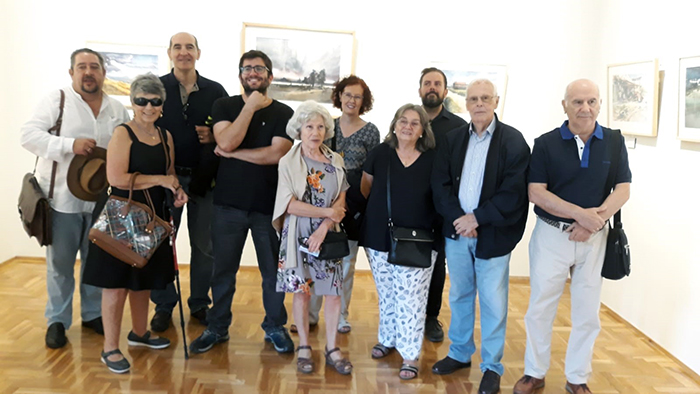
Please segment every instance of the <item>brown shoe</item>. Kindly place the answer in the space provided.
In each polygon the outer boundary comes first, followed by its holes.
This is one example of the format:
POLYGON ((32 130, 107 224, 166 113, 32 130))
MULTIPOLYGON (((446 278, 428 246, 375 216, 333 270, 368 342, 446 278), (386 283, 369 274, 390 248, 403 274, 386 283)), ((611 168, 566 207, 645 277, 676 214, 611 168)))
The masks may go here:
POLYGON ((573 384, 567 381, 566 386, 566 391, 571 394, 592 394, 591 390, 588 388, 587 384, 573 384))
POLYGON ((545 383, 544 378, 540 379, 528 375, 524 375, 515 385, 513 391, 514 394, 531 394, 540 388, 544 387, 545 383))

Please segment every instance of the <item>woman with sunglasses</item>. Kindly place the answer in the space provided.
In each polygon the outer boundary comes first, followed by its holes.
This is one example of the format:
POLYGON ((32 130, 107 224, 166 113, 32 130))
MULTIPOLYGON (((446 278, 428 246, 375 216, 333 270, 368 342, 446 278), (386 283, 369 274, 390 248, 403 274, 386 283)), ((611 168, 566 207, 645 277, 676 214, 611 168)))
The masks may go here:
MULTIPOLYGON (((158 77, 149 74, 139 76, 132 82, 130 96, 135 119, 116 127, 108 146, 106 170, 113 195, 128 198, 131 175, 136 172, 141 173, 135 178, 133 200, 147 204, 144 190, 148 190, 157 216, 167 221, 169 216, 165 210, 166 189, 173 192, 175 208, 187 203, 187 196, 181 187, 174 170, 174 147, 170 133, 156 126, 155 122, 161 115, 166 92, 158 77)), ((163 289, 174 280, 174 269, 172 248, 166 239, 157 249, 145 267, 139 268, 132 267, 112 256, 95 245, 91 244, 85 269, 84 282, 104 289, 102 296, 102 310, 105 337, 101 359, 113 373, 124 373, 129 371, 130 365, 119 349, 120 331, 125 302, 128 295, 131 312, 132 328, 127 337, 129 346, 139 346, 162 350, 170 345, 169 339, 153 336, 147 329, 148 310, 150 290, 163 289)))

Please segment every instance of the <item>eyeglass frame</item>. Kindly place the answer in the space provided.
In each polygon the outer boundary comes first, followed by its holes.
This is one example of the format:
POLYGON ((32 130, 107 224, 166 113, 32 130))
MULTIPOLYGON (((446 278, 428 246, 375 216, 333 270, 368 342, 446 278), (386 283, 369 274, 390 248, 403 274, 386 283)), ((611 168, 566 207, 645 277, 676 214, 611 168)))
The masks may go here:
POLYGON ((261 74, 265 71, 270 72, 270 70, 268 67, 260 65, 253 66, 249 65, 245 66, 238 67, 241 75, 245 75, 249 74, 253 71, 254 71, 259 74, 261 74))
POLYGON ((466 97, 465 101, 470 104, 476 104, 480 101, 486 104, 492 103, 494 99, 498 97, 497 95, 484 95, 480 96, 474 96, 466 97))

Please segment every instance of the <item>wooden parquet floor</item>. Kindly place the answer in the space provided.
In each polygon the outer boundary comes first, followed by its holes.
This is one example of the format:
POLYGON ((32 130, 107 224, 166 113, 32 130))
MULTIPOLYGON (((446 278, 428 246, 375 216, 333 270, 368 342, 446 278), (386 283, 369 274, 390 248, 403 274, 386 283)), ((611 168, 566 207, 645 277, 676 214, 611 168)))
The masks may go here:
MULTIPOLYGON (((45 327, 44 310, 46 298, 44 264, 36 261, 16 259, 0 266, 0 393, 328 393, 476 393, 481 376, 478 367, 439 377, 429 372, 433 363, 447 354, 450 341, 436 344, 425 341, 418 379, 406 382, 397 378, 401 359, 396 353, 379 361, 370 358, 370 349, 376 343, 378 315, 376 294, 371 274, 362 271, 357 274, 351 308, 352 333, 345 335, 339 334, 339 344, 355 366, 351 376, 342 376, 323 364, 322 352, 325 342, 323 318, 311 335, 316 371, 310 375, 297 374, 294 354, 278 355, 270 344, 264 342, 260 323, 263 317, 259 274, 256 268, 243 268, 239 274, 233 308, 234 318, 228 343, 217 346, 207 353, 184 359, 178 313, 174 316, 177 329, 172 327, 164 334, 174 342, 167 350, 128 348, 125 337, 130 329, 128 302, 122 329, 121 349, 132 364, 131 372, 124 375, 111 374, 99 359, 102 337, 80 326, 79 301, 74 302, 74 325, 66 332, 70 342, 64 349, 50 350, 44 344, 45 327)), ((700 393, 700 380, 697 375, 676 361, 631 326, 603 306, 601 313, 603 329, 596 344, 593 363, 594 372, 589 384, 595 393, 700 393)), ((504 364, 506 368, 502 381, 502 393, 510 393, 515 382, 522 375, 525 334, 523 319, 528 303, 529 287, 525 279, 512 279, 510 287, 510 304, 504 364)), ((546 378, 546 388, 539 393, 564 393, 563 362, 570 325, 568 289, 562 298, 555 324, 552 348, 552 366, 546 378)), ((186 332, 189 341, 197 337, 204 329, 186 316, 186 332)), ((447 329, 450 313, 446 295, 441 318, 447 329)), ((181 275, 184 295, 188 293, 188 270, 185 266, 181 275)), ((472 359, 476 367, 480 361, 478 352, 472 359)), ((288 297, 287 309, 291 312, 291 297, 288 297)), ((479 331, 477 318, 477 347, 479 331)))

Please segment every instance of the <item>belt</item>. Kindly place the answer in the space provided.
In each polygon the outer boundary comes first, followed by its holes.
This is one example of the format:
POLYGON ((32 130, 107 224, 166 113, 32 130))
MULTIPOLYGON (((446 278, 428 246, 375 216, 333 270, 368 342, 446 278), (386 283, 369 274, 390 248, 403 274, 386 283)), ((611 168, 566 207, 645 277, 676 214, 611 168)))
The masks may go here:
POLYGON ((175 171, 177 175, 184 176, 191 176, 193 173, 193 168, 185 167, 175 166, 175 171))
POLYGON ((540 216, 537 216, 540 220, 547 224, 560 230, 563 232, 567 230, 571 225, 572 224, 558 221, 540 216))

